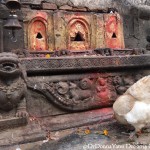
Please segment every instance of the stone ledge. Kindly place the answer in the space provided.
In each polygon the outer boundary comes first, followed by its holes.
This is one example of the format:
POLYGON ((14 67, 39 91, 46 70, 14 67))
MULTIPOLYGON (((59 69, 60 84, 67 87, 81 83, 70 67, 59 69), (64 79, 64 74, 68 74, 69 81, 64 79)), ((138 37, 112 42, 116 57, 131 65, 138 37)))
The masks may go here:
POLYGON ((42 125, 45 128, 51 131, 55 131, 67 129, 72 128, 88 125, 96 123, 106 122, 107 121, 111 121, 113 116, 113 112, 112 108, 102 108, 104 109, 100 109, 88 111, 84 112, 68 114, 64 115, 56 116, 57 117, 52 117, 51 119, 48 117, 43 118, 42 124, 44 123, 44 125, 42 125))
POLYGON ((59 9, 62 10, 72 10, 72 7, 68 5, 62 5, 64 6, 60 6, 59 9))
POLYGON ((52 10, 56 10, 57 9, 57 5, 53 3, 42 3, 42 8, 45 9, 52 10))
POLYGON ((2 119, 0 121, 0 130, 5 129, 17 127, 26 125, 27 123, 27 118, 20 118, 14 117, 16 118, 2 119))
MULTIPOLYGON (((27 126, 25 126, 13 129, 6 130, 5 132, 0 131, 0 148, 10 146, 21 144, 31 143, 39 141, 46 140, 46 136, 48 131, 52 132, 55 131, 63 130, 73 128, 89 125, 97 123, 101 123, 109 121, 111 122, 112 120, 113 112, 112 108, 103 108, 105 109, 101 109, 84 112, 67 114, 65 115, 60 115, 52 117, 52 116, 49 117, 37 118, 34 120, 30 120, 27 126)), ((8 123, 11 124, 11 122, 8 123)))
POLYGON ((49 59, 45 58, 22 58, 21 61, 22 64, 25 65, 27 72, 51 72, 63 72, 72 71, 76 70, 77 72, 80 71, 91 70, 106 69, 110 69, 129 68, 135 68, 148 67, 150 66, 150 62, 149 61, 150 55, 133 55, 131 56, 119 56, 121 57, 115 56, 109 56, 105 57, 101 56, 85 56, 87 57, 82 56, 74 57, 75 56, 61 57, 53 57, 49 59))

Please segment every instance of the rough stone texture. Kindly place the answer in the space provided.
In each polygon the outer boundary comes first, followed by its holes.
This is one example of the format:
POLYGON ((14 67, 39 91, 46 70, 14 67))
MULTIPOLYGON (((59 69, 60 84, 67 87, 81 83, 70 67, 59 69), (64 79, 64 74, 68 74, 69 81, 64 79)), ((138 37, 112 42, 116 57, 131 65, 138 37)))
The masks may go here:
MULTIPOLYGON (((135 8, 140 10, 138 14, 135 15, 141 14, 141 12, 146 11, 146 13, 149 9, 150 4, 149 1, 145 0, 135 0, 137 1, 129 0, 98 0, 94 1, 88 0, 56 0, 46 0, 43 2, 47 2, 56 3, 56 5, 60 6, 64 5, 68 5, 76 7, 85 7, 89 9, 90 10, 99 10, 111 8, 117 8, 120 12, 125 13, 129 13, 130 10, 134 10, 131 8, 135 8)), ((22 0, 22 3, 25 4, 31 4, 29 3, 36 4, 41 4, 42 0, 31 0, 33 1, 26 0, 22 0)))
MULTIPOLYGON (((150 21, 146 18, 145 20, 145 17, 140 17, 143 19, 137 18, 141 16, 140 14, 148 14, 145 16, 148 16, 149 8, 150 7, 148 1, 144 0, 144 1, 139 0, 135 1, 125 0, 117 0, 113 1, 109 0, 105 1, 97 0, 98 1, 83 0, 77 1, 79 0, 72 0, 68 1, 68 0, 63 1, 59 0, 48 0, 45 2, 49 2, 54 3, 61 8, 66 10, 70 9, 70 6, 73 7, 73 10, 76 10, 76 8, 82 8, 85 12, 85 9, 90 10, 104 10, 112 7, 118 9, 120 14, 123 16, 124 33, 125 41, 125 47, 128 48, 134 48, 136 47, 145 48, 147 44, 146 37, 146 36, 150 34, 150 28, 149 30, 150 21)), ((31 2, 35 3, 34 1, 31 2)))
POLYGON ((130 129, 128 125, 128 127, 121 125, 114 121, 111 121, 113 122, 99 124, 82 128, 79 129, 79 133, 78 131, 76 131, 71 134, 56 141, 50 141, 41 145, 42 146, 37 146, 37 150, 51 150, 55 149, 60 150, 75 150, 92 149, 94 148, 88 148, 88 146, 95 145, 96 143, 97 147, 94 149, 99 150, 112 149, 118 150, 117 149, 121 150, 122 149, 124 150, 129 149, 149 149, 149 144, 150 142, 149 137, 149 133, 143 133, 140 137, 135 139, 135 141, 131 142, 128 140, 129 134, 129 132, 132 132, 133 130, 131 126, 130 129), (104 129, 108 131, 108 136, 105 136, 103 133, 104 129), (90 129, 90 134, 85 134, 84 131, 88 129, 90 129), (99 146, 108 146, 112 148, 102 147, 99 146), (120 145, 120 149, 119 147, 120 145))
POLYGON ((45 117, 43 121, 41 122, 41 126, 46 129, 50 131, 57 131, 71 128, 76 127, 74 128, 90 124, 93 124, 99 122, 103 122, 110 121, 113 116, 113 112, 111 108, 106 108, 102 109, 92 110, 91 111, 68 114, 57 116, 51 117, 51 120, 50 117, 45 117))
POLYGON ((24 4, 35 4, 36 5, 41 4, 42 0, 31 0, 33 1, 29 0, 21 0, 21 3, 24 4))
POLYGON ((82 112, 78 113, 63 115, 59 116, 43 117, 45 120, 39 117, 34 117, 30 116, 29 118, 28 125, 16 128, 14 128, 7 130, 0 130, 0 150, 2 147, 6 147, 19 144, 17 145, 23 144, 45 140, 49 133, 52 132, 67 129, 67 128, 80 127, 85 125, 89 125, 95 123, 102 122, 100 123, 105 122, 109 120, 112 120, 112 109, 110 108, 103 108, 105 109, 94 110, 86 112, 82 112))
POLYGON ((136 48, 140 47, 138 48, 145 48, 148 43, 146 40, 146 37, 150 34, 150 30, 149 26, 150 24, 150 20, 143 20, 136 17, 135 17, 128 15, 124 15, 123 17, 124 33, 125 47, 130 48, 136 47, 136 48))
POLYGON ((40 117, 52 115, 51 116, 62 114, 65 114, 66 112, 62 110, 59 109, 52 104, 50 104, 46 98, 42 95, 37 93, 38 92, 30 91, 29 89, 28 94, 28 99, 27 104, 28 110, 30 115, 36 117, 40 117))
MULTIPOLYGON (((27 39, 27 28, 28 24, 36 15, 40 18, 39 12, 43 14, 45 11, 48 15, 48 25, 51 30, 47 32, 48 34, 48 41, 53 45, 49 45, 50 49, 54 49, 54 33, 50 32, 53 30, 53 23, 60 28, 60 31, 62 28, 61 23, 65 24, 66 23, 58 12, 58 8, 65 10, 69 10, 78 11, 88 11, 88 13, 96 14, 100 12, 109 12, 109 8, 116 8, 119 12, 123 18, 125 45, 128 48, 145 48, 147 44, 146 37, 148 35, 150 35, 150 22, 148 17, 149 13, 150 2, 145 0, 94 0, 96 1, 88 0, 31 0, 20 0, 23 5, 23 19, 21 14, 19 10, 17 13, 19 16, 19 20, 24 23, 24 28, 16 32, 17 41, 15 40, 12 41, 12 35, 10 30, 3 29, 2 25, 6 22, 9 12, 5 5, 0 5, 0 19, 1 17, 0 26, 1 24, 0 41, 1 51, 10 51, 23 49, 27 42, 24 42, 24 35, 27 39), (55 9, 57 5, 57 10, 32 10, 35 9, 42 9, 40 5, 43 5, 43 9, 55 9), (53 15, 59 17, 53 22, 53 15), (35 7, 30 7, 33 5, 35 7)), ((97 110, 97 111, 72 114, 67 114, 70 113, 58 108, 53 104, 47 101, 44 96, 33 91, 28 90, 28 98, 27 105, 30 118, 29 124, 27 126, 3 131, 0 132, 0 145, 10 145, 9 150, 18 148, 18 144, 28 143, 32 142, 30 149, 34 149, 39 150, 34 146, 43 143, 46 138, 47 130, 60 130, 68 128, 75 127, 83 125, 90 123, 94 123, 99 121, 103 121, 108 119, 110 124, 112 114, 110 109, 110 115, 106 116, 104 115, 108 114, 101 111, 103 110, 97 110), (41 141, 37 143, 33 143, 37 141, 41 141), (43 116, 43 120, 41 119, 43 116)), ((63 150, 61 146, 61 142, 68 141, 68 139, 60 141, 60 145, 56 146, 57 144, 52 145, 49 142, 39 147, 43 150, 49 149, 51 146, 52 150, 57 148, 63 150)), ((112 126, 110 125, 102 127, 98 130, 107 129, 112 131, 116 130, 114 137, 119 131, 116 124, 112 126), (113 128, 106 128, 111 126, 113 128)), ((75 145, 79 146, 80 141, 80 136, 71 136, 70 143, 75 145), (75 141, 75 144, 71 141, 71 140, 75 141)), ((104 33, 99 29, 92 33, 95 34, 97 39, 104 33)), ((99 136, 100 140, 104 143, 110 142, 109 138, 99 136)), ((103 45, 103 41, 94 41, 94 37, 92 43, 97 44, 103 45)), ((98 137, 90 135, 90 140, 88 139, 88 143, 94 139, 98 137)), ((28 145, 24 144, 22 149, 29 149, 28 145)), ((51 73, 45 74, 48 78, 52 78, 51 73)), ((8 114, 11 113, 15 114, 15 111, 7 113, 4 117, 7 118, 8 114)), ((59 36, 60 32, 59 29, 55 36, 59 36)), ((62 38, 58 38, 56 42, 60 42, 62 38)), ((101 20, 101 14, 97 17, 101 20)), ((94 17, 88 20, 93 21, 94 17)), ((80 148, 75 146, 75 150, 80 148)), ((66 145, 64 145, 64 149, 66 150, 66 145)), ((4 0, 0 1, 4 4, 4 0)), ((120 132, 118 137, 120 139, 120 132)), ((102 27, 104 24, 102 21, 102 27)), ((82 141, 85 141, 82 137, 82 141)), ((8 150, 8 147, 5 148, 8 150)), ((35 74, 31 75, 34 76, 35 74)))
POLYGON ((100 123, 88 126, 84 126, 77 129, 71 129, 62 131, 52 132, 50 134, 51 139, 48 141, 45 140, 32 143, 15 145, 6 147, 0 147, 3 150, 13 150, 19 148, 25 150, 34 150, 32 149, 41 150, 82 150, 87 147, 88 147, 88 144, 97 144, 105 146, 109 146, 114 148, 98 148, 97 146, 96 150, 114 149, 125 150, 130 149, 128 150, 137 149, 143 150, 144 149, 149 149, 149 145, 150 141, 149 137, 150 133, 142 133, 142 135, 138 136, 140 137, 135 139, 135 141, 128 141, 129 133, 133 131, 133 128, 131 127, 124 126, 120 124, 114 120, 110 121, 112 122, 107 122, 99 124, 100 123), (105 136, 103 133, 104 129, 108 131, 108 136, 105 136), (85 134, 85 131, 89 128, 90 132, 89 134, 85 134), (116 148, 113 147, 114 146, 116 146, 116 148))
POLYGON ((42 8, 45 9, 56 10, 57 9, 57 5, 53 3, 42 3, 42 8))
POLYGON ((33 123, 31 124, 26 126, 18 127, 20 128, 15 128, 7 130, 3 130, 3 132, 1 129, 0 135, 1 133, 0 144, 0 149, 2 149, 2 147, 7 147, 11 145, 11 146, 14 145, 27 143, 39 141, 44 140, 46 139, 46 135, 45 131, 41 130, 41 127, 37 124, 39 123, 33 123))
MULTIPOLYGON (((150 13, 149 12, 150 3, 149 2, 145 0, 143 1, 139 0, 135 1, 129 0, 115 0, 113 1, 109 0, 105 1, 97 0, 98 1, 83 0, 77 1, 79 0, 63 0, 65 1, 57 0, 45 0, 46 3, 50 2, 57 5, 58 6, 62 7, 65 5, 67 5, 72 7, 77 8, 77 7, 89 10, 100 10, 109 8, 114 7, 118 9, 120 14, 123 15, 123 20, 125 41, 125 45, 127 48, 131 48, 140 47, 145 48, 147 44, 148 44, 146 40, 146 36, 150 34, 150 30, 149 28, 150 22, 147 18, 143 17, 142 18, 142 19, 136 17, 140 16, 141 12, 143 11, 143 15, 144 14, 150 13), (144 19, 146 20, 141 20, 144 19)), ((4 47, 5 51, 10 51, 10 49, 17 49, 24 48, 23 32, 20 29, 16 34, 17 38, 17 42, 12 42, 11 37, 11 32, 7 30, 3 32, 3 35, 5 40, 4 41, 4 47)), ((33 0, 31 1, 27 0, 23 0, 21 1, 23 5, 26 5, 27 9, 29 9, 27 6, 28 5, 30 4, 41 5, 42 0, 33 0)), ((0 8, 1 6, 0 18, 5 18, 5 20, 8 16, 8 11, 5 6, 6 5, 1 5, 0 8)))
POLYGON ((122 25, 122 18, 118 15, 120 14, 106 14, 106 15, 98 13, 84 12, 87 10, 84 8, 73 8, 74 11, 76 9, 77 12, 64 11, 46 12, 44 10, 40 11, 35 10, 29 11, 23 11, 25 23, 24 24, 25 41, 26 49, 33 50, 31 51, 40 50, 60 50, 64 49, 75 50, 84 50, 89 49, 109 47, 114 48, 124 48, 123 32, 122 25), (42 18, 43 23, 41 25, 41 21, 38 22, 39 26, 40 24, 42 29, 40 32, 42 35, 43 39, 41 40, 36 38, 38 28, 37 22, 33 22, 33 20, 36 20, 36 17, 42 17, 43 19, 42 18), (70 39, 75 39, 76 34, 77 34, 78 27, 80 27, 78 31, 82 33, 83 39, 86 41, 76 41, 70 39), (109 30, 110 23, 112 24, 116 24, 115 27, 116 27, 115 31, 109 30), (116 35, 117 33, 117 38, 112 38, 112 35, 114 31, 116 35), (47 42, 46 40, 47 38, 51 40, 47 42), (108 25, 105 27, 104 23, 108 25), (46 29, 46 31, 44 27, 48 27, 46 29), (54 41, 56 42, 52 42, 52 38, 54 41))
POLYGON ((73 11, 83 11, 84 12, 88 10, 84 7, 75 7, 74 6, 73 11))
POLYGON ((21 126, 27 125, 27 118, 17 118, 13 117, 15 118, 5 119, 1 119, 0 122, 0 130, 3 129, 8 129, 21 126))
POLYGON ((60 6, 59 9, 64 10, 72 10, 72 7, 68 5, 62 5, 64 6, 60 6))
POLYGON ((74 6, 79 7, 88 7, 90 10, 95 9, 103 9, 112 7, 112 0, 98 0, 94 1, 88 0, 71 0, 71 2, 72 2, 74 6))

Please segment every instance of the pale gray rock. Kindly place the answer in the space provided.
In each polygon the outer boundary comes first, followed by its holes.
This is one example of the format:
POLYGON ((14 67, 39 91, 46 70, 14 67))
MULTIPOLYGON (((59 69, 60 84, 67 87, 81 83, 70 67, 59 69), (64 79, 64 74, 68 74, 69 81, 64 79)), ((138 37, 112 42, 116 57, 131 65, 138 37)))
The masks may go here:
POLYGON ((106 10, 109 8, 116 8, 120 13, 121 14, 129 14, 134 16, 138 16, 139 18, 147 20, 150 19, 150 1, 146 0, 62 0, 31 0, 22 0, 21 3, 24 4, 30 4, 39 5, 44 2, 54 3, 55 4, 59 7, 64 5, 68 5, 74 7, 83 8, 87 8, 87 9, 92 11, 95 10, 106 10))

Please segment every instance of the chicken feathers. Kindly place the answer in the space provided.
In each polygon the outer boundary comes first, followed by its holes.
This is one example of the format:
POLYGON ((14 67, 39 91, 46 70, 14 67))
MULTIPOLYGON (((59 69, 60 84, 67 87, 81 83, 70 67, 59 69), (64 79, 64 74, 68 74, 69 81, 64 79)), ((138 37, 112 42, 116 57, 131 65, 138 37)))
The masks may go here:
POLYGON ((148 124, 150 124, 150 75, 145 77, 144 77, 131 86, 123 95, 118 98, 113 105, 114 114, 117 121, 118 121, 123 124, 131 124, 135 129, 136 134, 138 132, 144 127, 148 124))

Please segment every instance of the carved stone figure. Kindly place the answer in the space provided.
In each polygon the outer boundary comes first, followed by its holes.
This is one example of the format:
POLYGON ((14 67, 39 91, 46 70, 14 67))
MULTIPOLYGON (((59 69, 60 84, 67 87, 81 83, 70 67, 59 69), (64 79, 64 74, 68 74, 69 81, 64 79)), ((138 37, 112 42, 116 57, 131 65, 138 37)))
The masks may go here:
POLYGON ((19 62, 18 56, 12 53, 0 53, 0 109, 4 111, 9 111, 17 107, 17 111, 16 116, 19 117, 24 117, 28 116, 28 114, 26 110, 26 91, 27 91, 25 79, 25 75, 23 72, 23 70, 19 62))
POLYGON ((133 76, 129 75, 119 76, 115 76, 113 80, 113 83, 116 89, 117 94, 120 95, 124 94, 128 88, 132 85, 138 80, 143 77, 142 76, 141 74, 138 74, 133 76))

